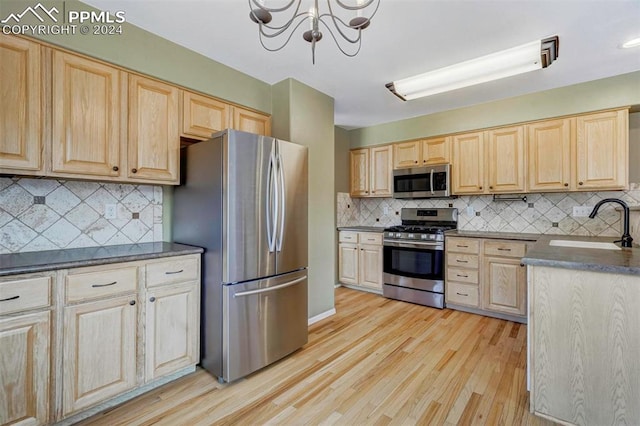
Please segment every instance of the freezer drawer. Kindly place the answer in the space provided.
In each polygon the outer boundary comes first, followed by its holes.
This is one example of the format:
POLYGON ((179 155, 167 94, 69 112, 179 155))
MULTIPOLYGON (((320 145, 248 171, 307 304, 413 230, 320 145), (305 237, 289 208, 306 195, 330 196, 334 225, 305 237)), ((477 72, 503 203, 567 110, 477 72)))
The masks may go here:
POLYGON ((223 286, 223 380, 229 382, 245 376, 282 358, 306 344, 308 339, 307 270, 302 270, 270 278, 223 286))

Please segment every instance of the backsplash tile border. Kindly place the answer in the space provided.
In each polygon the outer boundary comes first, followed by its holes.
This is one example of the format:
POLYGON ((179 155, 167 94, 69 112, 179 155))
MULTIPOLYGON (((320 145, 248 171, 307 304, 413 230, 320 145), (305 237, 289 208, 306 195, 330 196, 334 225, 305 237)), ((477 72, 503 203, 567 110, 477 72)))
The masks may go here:
POLYGON ((0 254, 108 245, 163 241, 163 194, 161 186, 110 183, 100 182, 26 178, 20 177, 0 177, 0 254), (104 216, 105 204, 114 204, 116 208, 116 219, 108 219, 104 216), (139 218, 133 218, 135 212, 139 218))
POLYGON ((453 199, 405 200, 389 198, 351 198, 348 193, 337 193, 337 214, 336 218, 338 226, 375 226, 386 227, 401 224, 399 212, 404 207, 432 208, 437 207, 454 207, 459 209, 458 229, 470 231, 533 233, 538 234, 597 236, 621 236, 621 214, 615 210, 615 205, 603 206, 596 218, 580 217, 572 217, 573 206, 592 206, 604 198, 620 198, 630 206, 640 206, 640 183, 631 183, 628 191, 552 193, 527 194, 527 202, 519 201, 493 201, 492 195, 472 196, 463 196, 453 199))

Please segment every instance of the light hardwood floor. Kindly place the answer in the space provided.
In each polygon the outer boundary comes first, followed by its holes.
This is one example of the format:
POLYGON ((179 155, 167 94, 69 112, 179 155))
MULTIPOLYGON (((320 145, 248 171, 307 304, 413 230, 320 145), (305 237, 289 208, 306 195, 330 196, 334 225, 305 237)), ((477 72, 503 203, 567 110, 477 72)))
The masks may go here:
POLYGON ((201 370, 85 421, 85 425, 124 425, 301 424, 383 425, 394 424, 548 425, 553 424, 530 414, 526 384, 526 325, 446 309, 438 310, 388 299, 372 294, 339 287, 336 291, 336 315, 310 326, 308 344, 289 357, 238 382, 222 385, 206 372, 201 370))

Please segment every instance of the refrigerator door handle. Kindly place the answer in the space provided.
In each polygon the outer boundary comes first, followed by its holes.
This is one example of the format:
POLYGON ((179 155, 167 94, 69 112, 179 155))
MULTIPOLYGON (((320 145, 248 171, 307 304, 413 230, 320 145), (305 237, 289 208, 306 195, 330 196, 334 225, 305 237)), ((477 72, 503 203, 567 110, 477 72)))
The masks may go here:
POLYGON ((275 181, 275 155, 272 147, 272 152, 270 156, 269 163, 267 182, 266 207, 266 220, 267 240, 269 248, 269 252, 274 252, 276 244, 276 229, 277 208, 278 196, 275 181), (271 196, 272 191, 276 202, 274 203, 271 196), (275 213, 274 210, 274 205, 275 207, 275 213))
POLYGON ((260 289, 241 292, 235 293, 233 297, 235 298, 264 293, 274 291, 297 284, 307 279, 307 276, 306 276, 290 281, 286 283, 271 287, 260 289))
POLYGON ((280 199, 280 212, 279 235, 277 241, 277 250, 278 252, 282 250, 282 246, 284 233, 286 210, 286 196, 284 174, 282 161, 282 157, 280 153, 278 153, 277 168, 279 181, 280 199))

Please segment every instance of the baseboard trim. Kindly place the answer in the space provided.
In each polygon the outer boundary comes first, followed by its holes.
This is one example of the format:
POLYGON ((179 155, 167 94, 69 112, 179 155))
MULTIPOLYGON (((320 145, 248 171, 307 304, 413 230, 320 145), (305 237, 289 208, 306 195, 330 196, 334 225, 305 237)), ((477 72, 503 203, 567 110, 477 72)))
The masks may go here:
POLYGON ((328 317, 336 314, 336 312, 335 308, 333 308, 329 310, 308 319, 308 324, 309 326, 319 321, 328 317))

